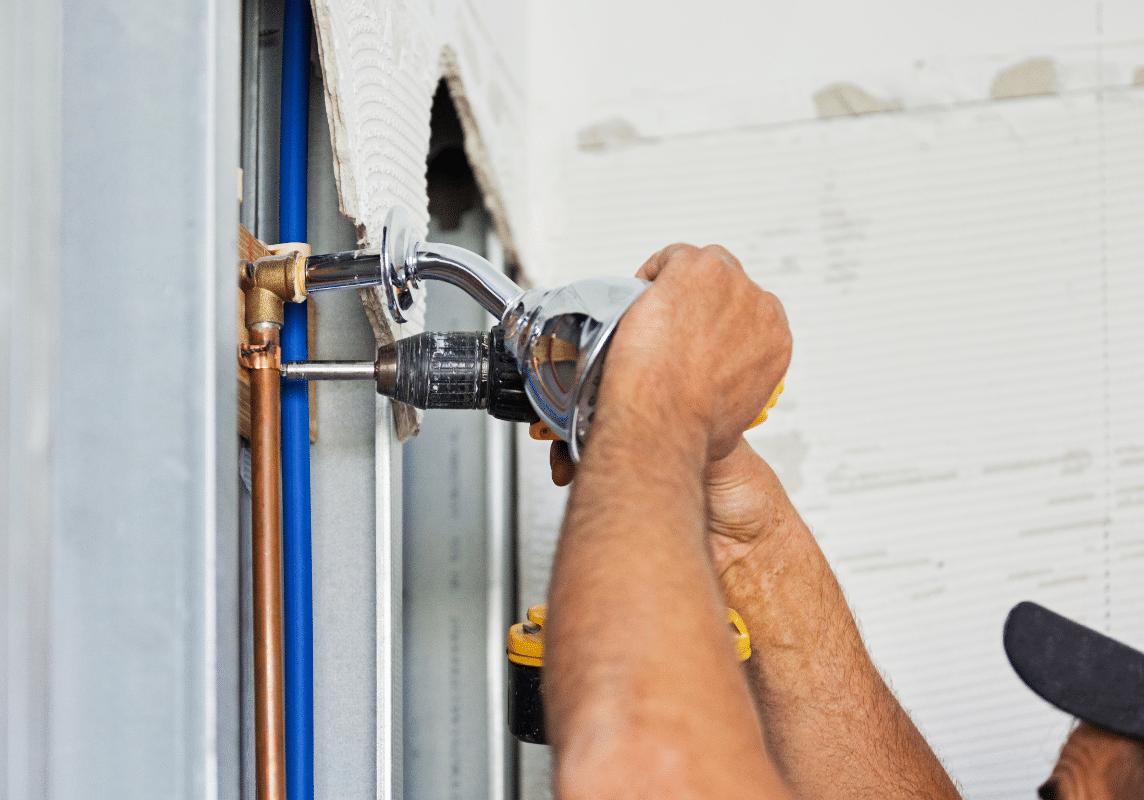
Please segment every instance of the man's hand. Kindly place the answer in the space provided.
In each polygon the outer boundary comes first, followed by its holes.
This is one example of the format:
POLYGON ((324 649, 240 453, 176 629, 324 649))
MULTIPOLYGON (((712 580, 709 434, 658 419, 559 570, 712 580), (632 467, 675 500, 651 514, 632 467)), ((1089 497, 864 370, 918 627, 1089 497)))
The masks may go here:
MULTIPOLYGON (((623 373, 624 379, 608 386, 617 397, 603 401, 625 403, 643 411, 656 423, 675 413, 695 422, 705 436, 708 458, 721 459, 738 445, 743 431, 754 421, 785 374, 791 358, 791 333, 779 298, 755 285, 746 275, 739 261, 724 248, 714 245, 700 249, 688 244, 673 244, 651 256, 635 275, 654 283, 622 318, 607 356, 608 372, 623 373)), ((551 477, 557 486, 568 486, 576 472, 565 442, 552 442, 550 454, 551 477)))
MULTIPOLYGON (((769 467, 750 446, 741 435, 732 452, 723 458, 708 462, 704 477, 707 502, 709 542, 716 574, 721 577, 734 562, 749 555, 761 539, 786 528, 793 510, 788 503, 780 501, 766 490, 777 484, 769 467)), ((574 479, 576 468, 565 441, 553 441, 550 452, 550 466, 554 485, 564 487, 574 479)))
POLYGON ((737 262, 722 249, 674 246, 652 257, 639 274, 654 281, 621 320, 605 362, 596 412, 566 513, 550 586, 544 677, 549 740, 553 747, 556 794, 569 800, 647 797, 782 799, 789 796, 766 748, 766 737, 745 676, 728 642, 724 604, 709 560, 703 476, 709 457, 727 455, 766 402, 785 371, 790 357, 790 335, 779 301, 750 282, 737 262))
POLYGON ((651 424, 677 418, 685 419, 695 433, 704 437, 708 459, 718 459, 730 453, 739 438, 763 408, 787 370, 791 355, 791 336, 783 307, 776 296, 762 289, 747 277, 739 261, 722 247, 675 244, 655 253, 636 274, 653 282, 622 319, 610 346, 604 372, 623 376, 622 380, 605 381, 601 403, 622 403, 646 410, 651 424))
MULTIPOLYGON (((957 790, 873 666, 833 572, 771 470, 741 437, 788 369, 791 336, 778 299, 755 286, 725 249, 674 245, 653 256, 638 275, 655 281, 623 317, 607 356, 595 420, 565 518, 551 584, 545 681, 557 792, 562 797, 785 797, 788 791, 803 797, 957 798, 957 790), (728 648, 723 605, 736 609, 747 623, 754 651, 745 676, 728 648)), ((566 465, 554 450, 554 468, 566 465)))

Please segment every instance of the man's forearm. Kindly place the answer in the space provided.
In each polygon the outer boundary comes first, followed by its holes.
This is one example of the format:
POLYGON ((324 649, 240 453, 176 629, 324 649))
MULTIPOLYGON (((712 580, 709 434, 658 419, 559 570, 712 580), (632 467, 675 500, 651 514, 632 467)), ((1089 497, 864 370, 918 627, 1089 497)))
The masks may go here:
POLYGON ((849 798, 875 795, 881 798, 959 798, 947 773, 878 673, 868 655, 839 584, 812 535, 790 503, 773 472, 759 459, 768 507, 764 516, 772 529, 732 554, 724 554, 721 578, 727 602, 743 616, 752 637, 753 653, 748 668, 772 753, 796 794, 810 798, 849 798))
POLYGON ((700 436, 675 435, 667 441, 648 432, 646 421, 625 418, 622 405, 614 404, 596 417, 592 445, 578 474, 554 566, 550 602, 545 682, 550 738, 555 750, 557 791, 562 798, 630 796, 731 798, 784 796, 784 789, 766 753, 744 675, 731 653, 717 584, 705 551, 705 516, 701 477, 706 456, 700 436))

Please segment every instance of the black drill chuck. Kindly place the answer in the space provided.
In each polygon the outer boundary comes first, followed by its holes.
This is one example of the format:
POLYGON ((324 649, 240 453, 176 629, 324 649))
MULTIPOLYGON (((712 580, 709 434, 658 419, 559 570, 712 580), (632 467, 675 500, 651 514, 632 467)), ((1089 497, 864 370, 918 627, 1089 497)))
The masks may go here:
POLYGON ((483 409, 496 418, 516 422, 534 422, 539 419, 529 403, 515 359, 505 348, 502 328, 498 325, 489 332, 425 332, 379 348, 374 370, 378 393, 420 409, 483 409))

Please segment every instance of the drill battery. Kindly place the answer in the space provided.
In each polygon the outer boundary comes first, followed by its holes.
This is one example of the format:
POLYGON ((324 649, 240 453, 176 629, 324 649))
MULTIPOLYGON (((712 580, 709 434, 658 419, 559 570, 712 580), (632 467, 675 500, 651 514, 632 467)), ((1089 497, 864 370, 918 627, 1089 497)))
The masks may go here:
MULTIPOLYGON (((545 720, 542 679, 542 670, 544 659, 544 628, 547 611, 547 604, 539 604, 528 608, 527 621, 511 626, 507 637, 506 650, 509 663, 508 682, 507 720, 510 731, 517 739, 527 743, 546 744, 545 720)), ((728 607, 727 616, 732 644, 739 661, 746 661, 751 655, 750 637, 744 622, 737 612, 728 607)))

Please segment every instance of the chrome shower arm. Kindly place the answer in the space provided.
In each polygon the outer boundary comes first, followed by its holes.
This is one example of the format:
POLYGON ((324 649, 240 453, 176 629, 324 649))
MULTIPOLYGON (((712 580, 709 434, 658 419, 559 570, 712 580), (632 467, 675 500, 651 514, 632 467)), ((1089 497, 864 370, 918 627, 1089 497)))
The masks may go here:
POLYGON ((482 257, 461 247, 437 243, 419 243, 416 250, 416 261, 407 269, 409 282, 414 285, 421 279, 438 280, 460 288, 476 301, 499 321, 512 302, 522 291, 516 284, 482 257))
POLYGON ((376 249, 338 252, 311 256, 306 259, 305 278, 307 292, 344 288, 373 286, 382 284, 382 265, 381 250, 376 249))
POLYGON ((382 247, 378 249, 350 251, 312 256, 306 259, 306 291, 311 292, 339 288, 377 286, 384 287, 390 313, 398 324, 406 321, 401 312, 413 304, 411 290, 417 287, 421 279, 442 281, 460 288, 498 319, 502 319, 511 302, 523 292, 517 285, 483 258, 463 248, 445 244, 420 242, 411 218, 400 206, 390 209, 382 231, 382 247))

